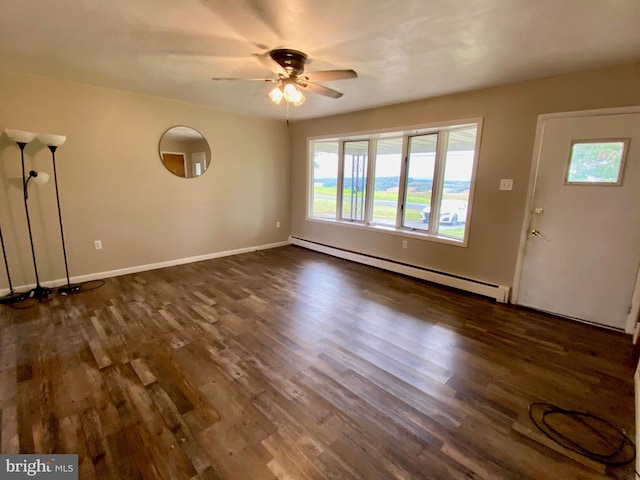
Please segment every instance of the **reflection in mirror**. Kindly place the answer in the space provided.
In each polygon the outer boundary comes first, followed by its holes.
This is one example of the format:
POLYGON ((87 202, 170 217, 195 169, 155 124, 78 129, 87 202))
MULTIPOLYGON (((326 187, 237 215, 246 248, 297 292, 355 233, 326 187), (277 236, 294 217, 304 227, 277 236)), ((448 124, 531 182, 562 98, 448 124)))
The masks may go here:
POLYGON ((211 160, 211 152, 207 141, 199 132, 192 128, 184 126, 176 126, 167 130, 163 135, 159 144, 159 149, 160 157, 165 167, 171 172, 177 176, 185 178, 190 178, 200 176, 206 171, 210 164, 211 160))

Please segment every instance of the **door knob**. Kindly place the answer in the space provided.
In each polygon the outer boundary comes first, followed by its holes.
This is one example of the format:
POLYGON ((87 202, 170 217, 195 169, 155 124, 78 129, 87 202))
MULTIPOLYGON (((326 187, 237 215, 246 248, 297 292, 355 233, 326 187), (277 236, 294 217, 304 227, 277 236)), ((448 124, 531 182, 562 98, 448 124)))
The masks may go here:
POLYGON ((531 235, 534 236, 541 238, 545 238, 544 237, 538 230, 534 229, 531 230, 531 235))

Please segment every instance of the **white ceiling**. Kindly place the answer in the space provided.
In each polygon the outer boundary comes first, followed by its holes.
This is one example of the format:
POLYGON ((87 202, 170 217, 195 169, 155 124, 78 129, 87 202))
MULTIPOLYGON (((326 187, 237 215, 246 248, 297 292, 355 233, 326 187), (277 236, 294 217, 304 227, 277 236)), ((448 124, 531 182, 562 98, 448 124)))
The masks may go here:
POLYGON ((104 0, 17 0, 0 0, 0 69, 76 81, 172 99, 255 116, 285 119, 287 107, 274 105, 266 96, 272 85, 259 82, 213 82, 211 76, 255 77, 272 76, 256 56, 279 46, 305 51, 310 57, 306 71, 352 68, 358 71, 359 79, 330 82, 325 84, 346 94, 337 100, 308 93, 305 105, 290 108, 289 117, 294 120, 321 116, 525 80, 640 60, 640 0, 104 0))

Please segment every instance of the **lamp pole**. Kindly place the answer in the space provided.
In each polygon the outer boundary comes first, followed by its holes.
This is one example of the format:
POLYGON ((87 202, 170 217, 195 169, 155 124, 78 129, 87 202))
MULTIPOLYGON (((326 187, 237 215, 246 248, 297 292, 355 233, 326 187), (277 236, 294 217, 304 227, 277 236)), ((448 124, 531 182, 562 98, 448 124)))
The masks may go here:
POLYGON ((9 285, 9 294, 5 296, 0 298, 0 304, 9 304, 19 302, 24 300, 29 297, 28 293, 21 293, 17 292, 13 289, 5 247, 2 230, 0 226, 0 242, 2 249, 3 257, 8 281, 9 285))
POLYGON ((26 146, 26 142, 16 142, 20 148, 21 152, 21 160, 23 183, 23 196, 26 216, 33 262, 36 281, 36 287, 30 292, 32 297, 39 298, 46 298, 52 293, 52 289, 44 287, 40 285, 34 246, 28 205, 28 182, 34 175, 30 175, 28 179, 26 177, 24 159, 24 149, 26 146))
POLYGON ((60 231, 63 251, 66 278, 67 280, 67 285, 58 289, 58 293, 65 295, 80 291, 80 285, 71 285, 69 274, 66 247, 63 228, 63 224, 61 212, 57 175, 55 156, 55 153, 57 149, 57 145, 47 145, 52 154, 54 181, 55 188, 60 231))

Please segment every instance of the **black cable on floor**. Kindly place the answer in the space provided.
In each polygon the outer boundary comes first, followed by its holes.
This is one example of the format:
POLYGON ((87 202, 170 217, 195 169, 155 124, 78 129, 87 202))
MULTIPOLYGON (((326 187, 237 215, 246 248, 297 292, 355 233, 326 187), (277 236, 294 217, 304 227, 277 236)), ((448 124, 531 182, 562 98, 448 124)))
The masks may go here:
POLYGON ((578 454, 607 465, 621 465, 631 462, 636 456, 635 444, 621 431, 607 421, 597 416, 587 413, 570 410, 566 410, 554 405, 545 403, 534 403, 529 406, 529 416, 534 424, 549 438, 560 445, 578 454))

